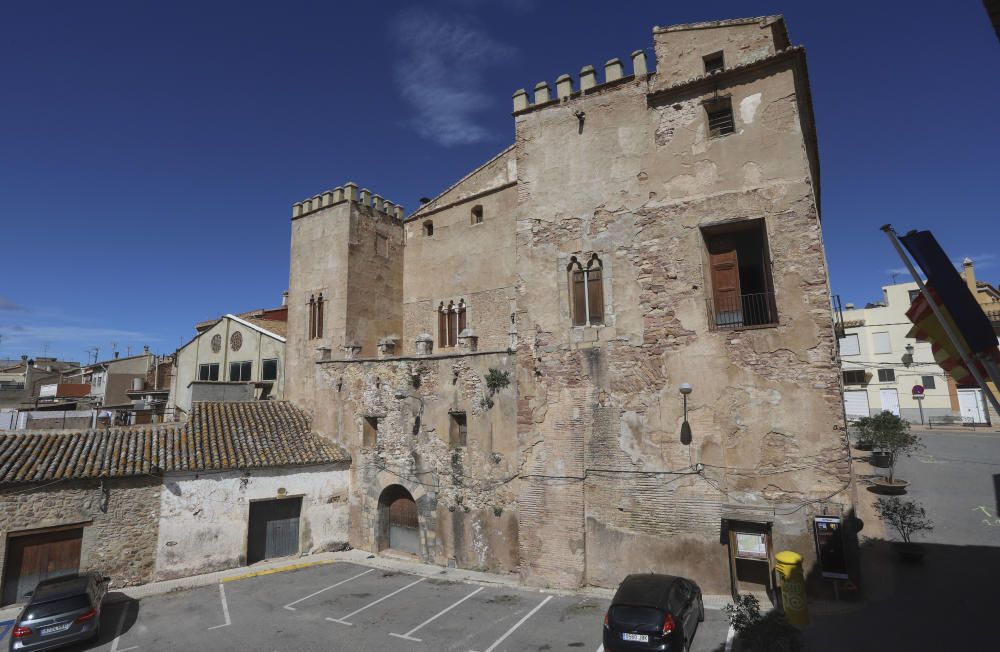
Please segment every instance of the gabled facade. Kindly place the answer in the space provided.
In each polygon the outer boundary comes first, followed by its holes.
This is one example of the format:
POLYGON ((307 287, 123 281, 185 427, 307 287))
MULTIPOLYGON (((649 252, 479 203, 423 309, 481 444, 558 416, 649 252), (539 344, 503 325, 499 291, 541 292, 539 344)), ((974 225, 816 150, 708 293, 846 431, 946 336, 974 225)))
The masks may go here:
POLYGON ((398 549, 436 563, 514 573, 531 585, 614 587, 626 573, 651 570, 691 576, 710 592, 769 585, 774 552, 789 548, 805 555, 807 574, 816 561, 811 518, 821 513, 850 519, 852 488, 819 209, 819 162, 804 51, 790 45, 780 16, 653 29, 656 72, 641 49, 633 53, 629 74, 619 59, 608 60, 600 79, 591 65, 548 84, 514 94, 514 144, 402 220, 402 209, 351 183, 292 206, 287 397, 312 412, 317 429, 352 452, 351 544, 365 550, 398 549))

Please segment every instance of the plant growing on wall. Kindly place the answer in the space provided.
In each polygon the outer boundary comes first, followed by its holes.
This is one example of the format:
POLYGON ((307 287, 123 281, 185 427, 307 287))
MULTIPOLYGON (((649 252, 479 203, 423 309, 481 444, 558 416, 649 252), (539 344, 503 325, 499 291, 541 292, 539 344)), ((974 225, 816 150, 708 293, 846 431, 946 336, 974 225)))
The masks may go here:
POLYGON ((508 371, 502 371, 492 368, 490 368, 486 377, 486 383, 491 395, 507 387, 510 383, 510 375, 508 371))

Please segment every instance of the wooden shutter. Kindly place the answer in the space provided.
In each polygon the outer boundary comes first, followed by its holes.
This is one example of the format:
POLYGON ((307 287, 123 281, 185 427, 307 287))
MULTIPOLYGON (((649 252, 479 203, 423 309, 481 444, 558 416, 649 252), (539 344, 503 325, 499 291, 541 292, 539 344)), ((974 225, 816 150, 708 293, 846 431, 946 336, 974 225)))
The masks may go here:
POLYGON ((570 291, 571 312, 573 321, 573 325, 586 325, 586 313, 585 290, 584 271, 575 269, 570 272, 570 291))
POLYGON ((323 337, 324 315, 324 306, 325 302, 321 293, 317 302, 316 337, 319 338, 323 337))
POLYGON ((309 316, 308 335, 309 339, 315 339, 316 309, 315 298, 311 296, 308 304, 309 310, 309 316))
POLYGON ((715 318, 717 324, 732 324, 742 322, 742 307, 741 302, 738 258, 734 239, 730 236, 717 236, 711 238, 708 243, 715 318))
POLYGON ((457 345, 457 338, 458 314, 455 309, 449 309, 448 314, 448 346, 453 347, 457 345))
POLYGON ((603 292, 603 276, 601 268, 595 266, 588 270, 588 281, 587 285, 589 312, 589 320, 591 324, 602 324, 604 315, 603 292))
POLYGON ((439 333, 438 342, 439 347, 447 347, 447 314, 442 305, 438 310, 438 329, 439 333))
POLYGON ((458 324, 457 331, 459 334, 466 329, 467 325, 466 320, 466 308, 464 304, 460 304, 458 308, 458 324))

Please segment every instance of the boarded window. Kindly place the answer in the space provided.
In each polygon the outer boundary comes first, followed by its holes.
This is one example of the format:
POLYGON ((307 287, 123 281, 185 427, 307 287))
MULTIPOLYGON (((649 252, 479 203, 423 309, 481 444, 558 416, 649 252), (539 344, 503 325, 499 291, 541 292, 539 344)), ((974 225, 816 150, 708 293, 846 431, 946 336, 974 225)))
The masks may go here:
POLYGON ((890 336, 888 332, 873 332, 874 354, 890 354, 892 351, 890 336))
POLYGON ((843 372, 843 381, 844 385, 860 385, 865 384, 866 378, 864 370, 847 370, 843 372))
POLYGON ((262 361, 262 374, 261 379, 265 381, 272 381, 277 380, 278 374, 278 359, 266 359, 262 361))
POLYGON ((731 224, 703 229, 708 256, 710 283, 713 292, 708 300, 711 316, 710 324, 713 329, 759 327, 778 323, 767 242, 763 220, 744 220, 731 224))
POLYGON ((363 440, 362 445, 366 448, 374 448, 377 444, 377 440, 379 425, 379 418, 375 417, 364 417, 363 422, 363 440))
POLYGON ((710 137, 717 137, 735 132, 733 112, 730 100, 726 98, 724 99, 718 99, 705 104, 707 114, 708 128, 710 137))
POLYGON ((208 364, 201 364, 199 367, 199 380, 204 381, 219 381, 219 363, 210 363, 208 364))
POLYGON ((472 208, 471 215, 471 224, 476 225, 483 223, 483 208, 481 205, 477 205, 472 208))
POLYGON ((603 265, 597 254, 593 254, 585 267, 575 256, 571 257, 567 270, 568 277, 571 319, 574 326, 601 325, 604 321, 603 265))
POLYGON ((704 57, 705 72, 709 74, 720 71, 725 70, 723 52, 718 52, 704 57))
POLYGON ((895 374, 893 369, 878 369, 878 377, 880 382, 895 382, 895 374))
POLYGON ((922 376, 921 385, 926 389, 936 389, 936 381, 934 376, 922 376))
POLYGON ((859 338, 857 334, 848 334, 839 339, 840 353, 843 356, 856 355, 860 354, 859 338))
POLYGON ((450 423, 449 438, 451 447, 461 447, 467 445, 467 417, 465 412, 455 412, 450 414, 450 423))

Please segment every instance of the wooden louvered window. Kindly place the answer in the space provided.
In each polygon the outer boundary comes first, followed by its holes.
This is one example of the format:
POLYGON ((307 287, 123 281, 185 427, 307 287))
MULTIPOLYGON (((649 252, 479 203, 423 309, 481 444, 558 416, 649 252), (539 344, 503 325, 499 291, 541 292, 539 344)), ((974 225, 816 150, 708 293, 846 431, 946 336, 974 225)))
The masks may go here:
POLYGON ((570 309, 573 326, 600 325, 604 323, 603 265, 597 254, 593 254, 585 267, 574 255, 568 267, 570 300, 570 309))

